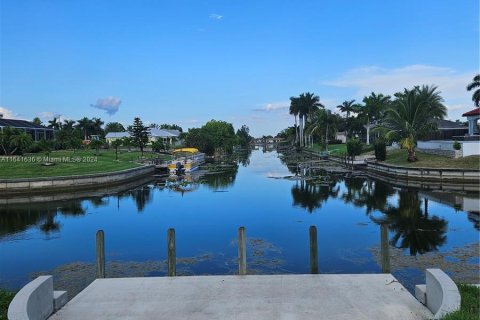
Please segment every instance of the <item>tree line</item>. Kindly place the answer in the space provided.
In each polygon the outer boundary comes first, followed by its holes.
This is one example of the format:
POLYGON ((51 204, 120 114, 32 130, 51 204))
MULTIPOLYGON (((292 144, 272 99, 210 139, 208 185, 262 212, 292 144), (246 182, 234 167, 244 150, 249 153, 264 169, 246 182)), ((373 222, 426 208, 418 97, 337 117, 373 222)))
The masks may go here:
MULTIPOLYGON (((325 108, 319 97, 313 93, 307 92, 290 98, 289 113, 294 116, 294 126, 285 129, 278 135, 284 138, 292 140, 295 145, 301 148, 311 146, 314 140, 321 143, 326 151, 328 148, 328 144, 336 141, 336 132, 344 132, 347 140, 352 145, 360 143, 359 137, 365 137, 366 144, 371 144, 372 138, 380 144, 396 142, 407 151, 408 161, 416 161, 415 149, 418 140, 426 137, 436 129, 435 119, 444 119, 448 111, 440 92, 436 86, 422 85, 398 92, 391 96, 373 92, 360 102, 353 100, 347 100, 335 108, 344 115, 342 116, 325 108)), ((474 90, 472 100, 476 106, 480 106, 480 75, 476 75, 467 87, 467 91, 474 90)))

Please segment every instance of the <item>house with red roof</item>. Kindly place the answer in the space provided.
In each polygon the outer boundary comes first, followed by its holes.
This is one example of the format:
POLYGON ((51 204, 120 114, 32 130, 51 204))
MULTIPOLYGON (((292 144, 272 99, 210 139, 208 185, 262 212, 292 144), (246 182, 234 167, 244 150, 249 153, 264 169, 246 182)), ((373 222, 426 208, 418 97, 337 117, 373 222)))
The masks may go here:
POLYGON ((480 118, 480 107, 475 109, 474 109, 463 114, 462 115, 463 117, 467 117, 468 125, 468 135, 471 136, 479 135, 479 130, 478 121, 480 118))

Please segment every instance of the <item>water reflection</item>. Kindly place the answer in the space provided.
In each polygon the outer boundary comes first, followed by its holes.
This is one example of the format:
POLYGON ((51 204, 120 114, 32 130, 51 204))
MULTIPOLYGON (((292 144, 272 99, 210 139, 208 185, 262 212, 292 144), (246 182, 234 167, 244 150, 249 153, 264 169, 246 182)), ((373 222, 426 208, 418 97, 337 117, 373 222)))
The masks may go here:
POLYGON ((335 180, 332 180, 328 182, 316 182, 301 180, 296 182, 295 186, 292 186, 291 193, 293 200, 293 205, 301 207, 306 209, 310 213, 314 212, 316 209, 320 209, 323 203, 327 201, 327 199, 332 198, 337 198, 340 188, 335 180))
POLYGON ((390 229, 394 234, 389 243, 398 248, 409 250, 410 255, 424 254, 431 251, 435 251, 446 242, 447 237, 446 235, 448 223, 447 221, 434 215, 429 215, 428 210, 422 210, 422 204, 417 191, 406 189, 401 189, 398 194, 399 197, 397 206, 389 206, 383 211, 384 215, 382 218, 373 220, 380 223, 387 223, 390 229))

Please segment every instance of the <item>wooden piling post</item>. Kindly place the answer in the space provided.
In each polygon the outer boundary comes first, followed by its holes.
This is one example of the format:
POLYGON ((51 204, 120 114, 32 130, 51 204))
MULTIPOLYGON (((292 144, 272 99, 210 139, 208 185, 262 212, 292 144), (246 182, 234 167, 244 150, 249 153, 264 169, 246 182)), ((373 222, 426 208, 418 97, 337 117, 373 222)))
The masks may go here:
POLYGON ((169 228, 167 233, 168 251, 168 276, 175 276, 176 274, 176 255, 175 234, 175 229, 171 228, 169 228))
POLYGON ((310 226, 309 230, 310 248, 310 268, 311 274, 318 274, 318 256, 317 235, 317 230, 315 226, 310 226))
POLYGON ((239 269, 239 275, 245 275, 247 274, 246 255, 246 242, 245 231, 245 227, 240 227, 238 230, 238 249, 239 269))
POLYGON ((104 231, 102 230, 98 230, 96 234, 96 278, 105 278, 105 254, 104 235, 104 231))
POLYGON ((390 257, 389 253, 388 232, 388 225, 386 224, 381 224, 381 255, 381 263, 382 273, 390 273, 390 257))

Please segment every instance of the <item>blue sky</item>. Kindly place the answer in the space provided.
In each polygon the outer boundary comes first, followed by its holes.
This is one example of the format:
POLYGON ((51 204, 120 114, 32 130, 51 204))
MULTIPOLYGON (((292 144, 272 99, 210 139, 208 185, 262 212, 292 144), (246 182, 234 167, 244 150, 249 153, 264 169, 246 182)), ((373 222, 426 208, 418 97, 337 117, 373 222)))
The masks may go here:
POLYGON ((106 122, 118 121, 128 125, 136 115, 147 123, 176 123, 185 128, 200 126, 210 119, 230 121, 237 128, 246 123, 254 135, 274 134, 294 122, 288 114, 289 97, 307 91, 316 93, 327 107, 333 109, 344 100, 360 99, 372 91, 389 94, 417 84, 437 84, 448 106, 450 119, 458 119, 462 113, 472 109, 471 94, 464 89, 479 69, 479 2, 475 0, 452 1, 448 0, 357 1, 349 0, 322 1, 224 0, 126 1, 0 0, 0 112, 9 117, 32 119, 37 115, 45 121, 57 116, 67 119, 79 119, 85 116, 100 117, 106 122))

